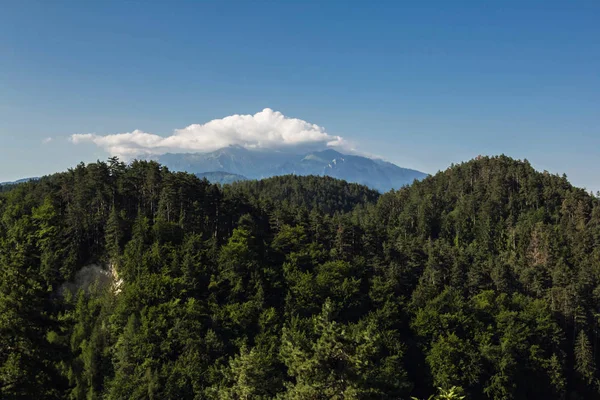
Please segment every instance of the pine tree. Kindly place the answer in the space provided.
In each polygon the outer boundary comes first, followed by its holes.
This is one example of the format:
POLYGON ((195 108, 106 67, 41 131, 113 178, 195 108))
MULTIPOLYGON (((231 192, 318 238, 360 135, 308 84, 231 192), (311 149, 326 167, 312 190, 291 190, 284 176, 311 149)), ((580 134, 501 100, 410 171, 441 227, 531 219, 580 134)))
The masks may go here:
POLYGON ((582 329, 578 335, 576 340, 574 353, 575 357, 575 369, 583 381, 590 385, 593 381, 595 376, 596 369, 592 351, 592 347, 586 334, 582 329))

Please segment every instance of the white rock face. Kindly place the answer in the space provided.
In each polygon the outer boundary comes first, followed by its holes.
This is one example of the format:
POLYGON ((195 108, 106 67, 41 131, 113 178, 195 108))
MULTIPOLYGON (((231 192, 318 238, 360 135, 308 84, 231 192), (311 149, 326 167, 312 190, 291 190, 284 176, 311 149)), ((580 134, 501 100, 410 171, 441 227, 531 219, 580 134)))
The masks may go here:
POLYGON ((123 283, 123 279, 119 277, 118 272, 116 266, 116 264, 110 262, 109 267, 110 273, 112 277, 112 289, 115 294, 119 294, 121 292, 123 283))
POLYGON ((100 290, 110 287, 113 293, 117 294, 121 292, 123 283, 123 279, 119 277, 115 263, 110 263, 106 265, 91 264, 83 267, 76 274, 73 282, 68 282, 62 285, 60 289, 61 294, 68 290, 75 295, 80 289, 87 293, 94 290, 100 290))

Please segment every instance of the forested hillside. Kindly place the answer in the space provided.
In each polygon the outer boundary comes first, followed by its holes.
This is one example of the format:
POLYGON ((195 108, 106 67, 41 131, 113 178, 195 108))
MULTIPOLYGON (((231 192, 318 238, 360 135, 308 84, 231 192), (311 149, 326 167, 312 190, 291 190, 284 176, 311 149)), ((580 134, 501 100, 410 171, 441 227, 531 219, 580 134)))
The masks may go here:
POLYGON ((127 166, 114 158, 15 186, 0 195, 0 399, 397 399, 422 398, 452 387, 467 399, 599 399, 600 257, 600 202, 562 177, 536 171, 528 164, 502 156, 469 161, 404 188, 381 195, 365 187, 330 178, 286 176, 219 186, 185 173, 173 173, 154 162, 136 161, 127 166))

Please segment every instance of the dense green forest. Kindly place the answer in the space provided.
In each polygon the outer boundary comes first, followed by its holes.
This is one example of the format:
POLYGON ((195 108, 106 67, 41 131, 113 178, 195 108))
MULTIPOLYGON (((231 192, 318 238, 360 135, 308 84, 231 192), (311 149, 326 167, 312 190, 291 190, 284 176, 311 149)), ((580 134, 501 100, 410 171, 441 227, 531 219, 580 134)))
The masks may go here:
POLYGON ((219 186, 186 173, 172 173, 155 162, 135 161, 128 166, 116 159, 79 166, 67 172, 11 187, 0 194, 0 399, 395 399, 426 398, 440 391, 439 398, 492 399, 600 399, 600 336, 600 200, 570 185, 565 177, 535 171, 528 163, 503 157, 484 157, 458 165, 399 190, 380 194, 365 187, 325 177, 286 176, 219 186))

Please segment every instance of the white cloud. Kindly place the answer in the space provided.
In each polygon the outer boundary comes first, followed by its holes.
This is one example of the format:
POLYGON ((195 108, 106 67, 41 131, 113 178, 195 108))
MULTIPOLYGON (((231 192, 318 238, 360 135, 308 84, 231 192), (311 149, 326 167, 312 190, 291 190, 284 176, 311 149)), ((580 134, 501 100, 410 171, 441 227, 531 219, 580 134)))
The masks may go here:
POLYGON ((125 158, 163 154, 169 152, 207 152, 231 145, 239 145, 247 148, 278 149, 318 148, 331 147, 350 150, 348 142, 341 137, 328 134, 323 127, 299 119, 286 117, 281 113, 267 108, 253 115, 234 115, 210 121, 204 124, 194 124, 182 129, 176 129, 171 136, 165 137, 137 130, 132 132, 106 135, 88 134, 76 134, 71 136, 71 141, 76 144, 90 141, 113 155, 125 158))
POLYGON ((47 144, 51 142, 53 139, 52 137, 48 137, 42 140, 43 145, 44 144, 47 144))

